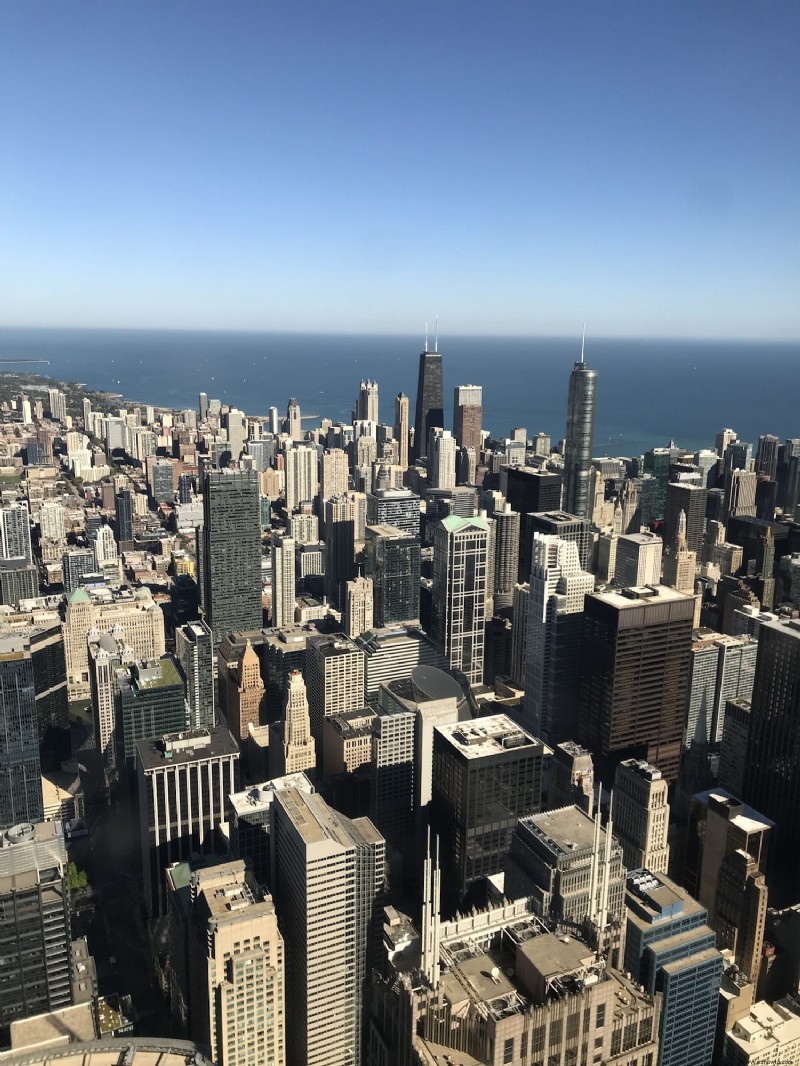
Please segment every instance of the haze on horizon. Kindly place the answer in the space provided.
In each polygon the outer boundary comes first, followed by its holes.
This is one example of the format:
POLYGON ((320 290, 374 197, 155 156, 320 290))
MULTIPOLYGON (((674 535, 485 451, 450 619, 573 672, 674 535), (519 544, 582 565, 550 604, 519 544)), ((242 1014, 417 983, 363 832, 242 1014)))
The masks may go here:
POLYGON ((277 4, 196 0, 110 5, 82 0, 55 6, 39 0, 7 0, 0 10, 0 54, 5 77, 0 122, 4 159, 0 174, 0 324, 8 326, 282 330, 420 334, 423 319, 437 313, 447 334, 575 335, 585 318, 594 336, 791 339, 800 338, 800 207, 796 187, 800 150, 795 108, 800 95, 800 7, 793 2, 649 5, 618 1, 562 5, 460 2, 377 4, 361 0, 277 4))

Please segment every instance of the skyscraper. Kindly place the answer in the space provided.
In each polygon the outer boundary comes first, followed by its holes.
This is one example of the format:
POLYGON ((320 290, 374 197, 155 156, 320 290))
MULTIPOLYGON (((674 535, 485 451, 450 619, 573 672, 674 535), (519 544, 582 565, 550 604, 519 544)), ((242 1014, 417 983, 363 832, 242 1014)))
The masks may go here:
POLYGON ((602 776, 610 785, 610 763, 625 757, 642 758, 660 769, 669 783, 677 778, 682 747, 684 717, 688 687, 694 608, 694 598, 660 586, 590 594, 585 597, 578 741, 596 755, 602 776))
POLYGON ((373 623, 373 585, 372 578, 359 576, 346 583, 345 610, 345 631, 350 638, 354 638, 372 629, 373 623))
POLYGON ((379 401, 378 382, 370 380, 361 380, 353 414, 353 421, 369 421, 377 424, 379 420, 379 401))
POLYGON ((284 431, 294 440, 303 440, 301 413, 299 402, 295 398, 291 398, 288 403, 287 414, 284 424, 284 431))
POLYGON ((453 433, 459 448, 473 447, 476 457, 480 455, 482 444, 482 387, 473 385, 455 386, 454 394, 453 433))
POLYGON ((708 493, 705 486, 682 482, 669 482, 666 489, 665 516, 663 535, 664 543, 672 548, 677 540, 680 512, 684 511, 686 518, 686 538, 689 550, 699 554, 703 544, 706 520, 706 504, 708 493))
POLYGON ((785 889, 788 894, 794 893, 800 873, 800 620, 775 620, 760 625, 751 710, 751 718, 743 799, 775 822, 769 867, 770 889, 775 882, 778 898, 785 889))
POLYGON ((595 417, 595 403, 597 372, 585 365, 582 342, 580 361, 575 363, 570 377, 564 450, 564 510, 581 518, 590 519, 590 477, 595 417))
POLYGON ((117 538, 120 544, 132 542, 133 538, 133 521, 134 509, 133 492, 129 489, 122 489, 115 497, 115 502, 117 526, 117 538))
POLYGON ((286 946, 287 1066, 358 1066, 362 1061, 362 1008, 365 979, 378 960, 381 940, 385 842, 368 818, 348 819, 332 810, 318 794, 306 794, 295 788, 277 790, 273 801, 272 850, 275 862, 271 886, 286 946))
POLYGON ((493 603, 495 611, 512 606, 514 590, 517 578, 520 536, 520 514, 512 509, 510 504, 506 503, 502 509, 493 513, 494 525, 493 603))
POLYGON ((204 617, 213 630, 216 644, 229 632, 261 628, 263 617, 261 598, 261 531, 258 475, 254 472, 227 469, 206 471, 203 488, 204 526, 202 532, 202 602, 204 617))
POLYGON ((319 494, 322 501, 347 493, 348 488, 348 470, 347 455, 342 449, 334 448, 323 453, 321 464, 321 472, 319 494))
POLYGON ((584 599, 594 588, 594 577, 581 569, 577 545, 561 540, 558 536, 535 533, 533 539, 533 559, 528 596, 527 632, 525 643, 525 693, 522 710, 522 722, 532 734, 553 742, 574 739, 577 729, 584 599))
POLYGON ((754 639, 747 635, 735 637, 705 629, 696 630, 692 640, 690 662, 690 678, 684 739, 684 745, 688 747, 695 737, 710 745, 719 745, 723 735, 727 702, 736 699, 750 700, 752 694, 758 645, 754 639))
POLYGON ((272 627, 282 628, 294 622, 295 604, 295 543, 294 538, 273 533, 271 549, 272 575, 272 627))
POLYGON ((290 513, 298 509, 301 503, 314 500, 319 490, 319 479, 318 475, 319 463, 316 447, 301 445, 294 445, 286 449, 284 457, 286 509, 290 513))
POLYGON ((216 662, 213 635, 210 629, 201 619, 176 628, 176 655, 184 680, 190 728, 211 728, 217 724, 216 703, 216 662))
POLYGON ((116 673, 117 716, 122 726, 122 738, 118 745, 120 752, 133 768, 137 741, 183 730, 188 726, 183 682, 173 656, 166 655, 158 659, 140 662, 117 668, 116 673))
POLYGON ((434 428, 431 438, 432 453, 429 457, 429 481, 432 488, 454 488, 456 483, 456 440, 448 430, 434 428))
POLYGON ((420 585, 420 539, 390 525, 368 525, 365 530, 364 567, 366 576, 373 580, 373 621, 376 626, 381 627, 419 619, 420 585))
POLYGON ((30 527, 30 513, 26 502, 18 502, 7 506, 0 508, 0 553, 3 558, 17 558, 24 557, 29 565, 33 563, 30 527))
POLYGON ((327 716, 344 713, 362 708, 364 704, 364 651, 342 633, 308 638, 304 668, 304 677, 307 689, 312 734, 316 742, 317 759, 320 763, 323 749, 324 720, 327 716))
POLYGON ((420 354, 418 383, 414 432, 414 457, 417 462, 428 457, 428 440, 431 429, 444 426, 442 367, 442 358, 437 349, 429 352, 426 338, 425 350, 420 354))
POLYGON ((667 873, 669 861, 668 833, 670 810, 668 799, 668 785, 659 769, 639 760, 630 759, 621 761, 617 768, 614 783, 614 833, 622 845, 624 865, 630 870, 647 869, 654 873, 667 873))
POLYGON ((463 518, 452 515, 434 525, 433 538, 434 559, 433 578, 433 615, 432 636, 452 668, 463 671, 471 684, 479 684, 483 678, 483 667, 489 567, 489 526, 486 518, 463 518))
POLYGON ((21 635, 8 635, 0 638, 0 829, 22 823, 34 823, 42 821, 44 817, 34 672, 30 643, 21 635))
POLYGON ((758 446, 755 463, 756 473, 770 480, 776 480, 778 462, 778 451, 781 443, 777 436, 767 434, 759 437, 758 446))
POLYGON ((662 539, 651 533, 634 533, 618 537, 616 546, 615 583, 622 587, 631 587, 658 584, 661 576, 662 548, 662 539))
POLYGON ((402 392, 397 395, 395 402, 394 436, 398 442, 399 450, 399 465, 404 470, 408 469, 409 461, 409 397, 402 392))
POLYGON ((309 709, 305 683, 301 671, 293 670, 289 674, 282 720, 271 726, 269 753, 271 777, 281 777, 288 774, 307 772, 313 776, 316 765, 316 749, 314 739, 311 735, 309 709))

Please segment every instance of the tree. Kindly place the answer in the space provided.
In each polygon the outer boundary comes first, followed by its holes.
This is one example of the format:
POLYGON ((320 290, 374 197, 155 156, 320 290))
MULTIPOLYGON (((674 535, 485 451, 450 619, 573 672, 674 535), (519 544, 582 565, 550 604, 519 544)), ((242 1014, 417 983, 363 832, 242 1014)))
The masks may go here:
POLYGON ((79 871, 75 863, 71 861, 68 865, 67 872, 67 879, 70 890, 74 891, 87 888, 88 884, 88 879, 85 871, 79 871))

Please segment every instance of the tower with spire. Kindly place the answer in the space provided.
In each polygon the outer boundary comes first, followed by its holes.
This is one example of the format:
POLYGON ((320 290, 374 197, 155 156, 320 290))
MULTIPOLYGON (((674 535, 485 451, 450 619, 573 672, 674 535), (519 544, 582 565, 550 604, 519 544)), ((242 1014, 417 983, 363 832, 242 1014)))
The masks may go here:
POLYGON ((587 519, 591 518, 591 490, 590 479, 595 417, 595 405, 597 373, 586 365, 584 357, 585 331, 584 327, 580 358, 574 365, 569 384, 566 430, 564 448, 564 508, 566 512, 587 519))
POLYGON ((296 670, 289 672, 283 718, 272 727, 269 748, 271 777, 279 777, 290 774, 304 772, 313 778, 316 765, 316 755, 315 742, 310 730, 310 717, 305 683, 301 671, 296 670))
POLYGON ((414 459, 418 462, 427 457, 429 436, 434 427, 444 428, 442 358, 438 350, 438 323, 433 350, 429 350, 427 323, 426 328, 424 349, 420 356, 414 432, 414 459))

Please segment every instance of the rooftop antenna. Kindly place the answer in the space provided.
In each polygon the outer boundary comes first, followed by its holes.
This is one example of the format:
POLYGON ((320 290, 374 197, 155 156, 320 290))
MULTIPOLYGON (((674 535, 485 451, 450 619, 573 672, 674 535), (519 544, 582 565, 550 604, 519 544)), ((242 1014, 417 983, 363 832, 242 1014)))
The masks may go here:
POLYGON ((435 319, 435 335, 434 352, 438 354, 438 314, 435 319))
POLYGON ((586 327, 584 322, 583 329, 581 348, 581 354, 580 361, 582 365, 584 362, 584 353, 585 335, 585 331, 586 327))
POLYGON ((425 341, 424 350, 427 354, 428 350, 428 322, 426 319, 425 328, 425 341))

